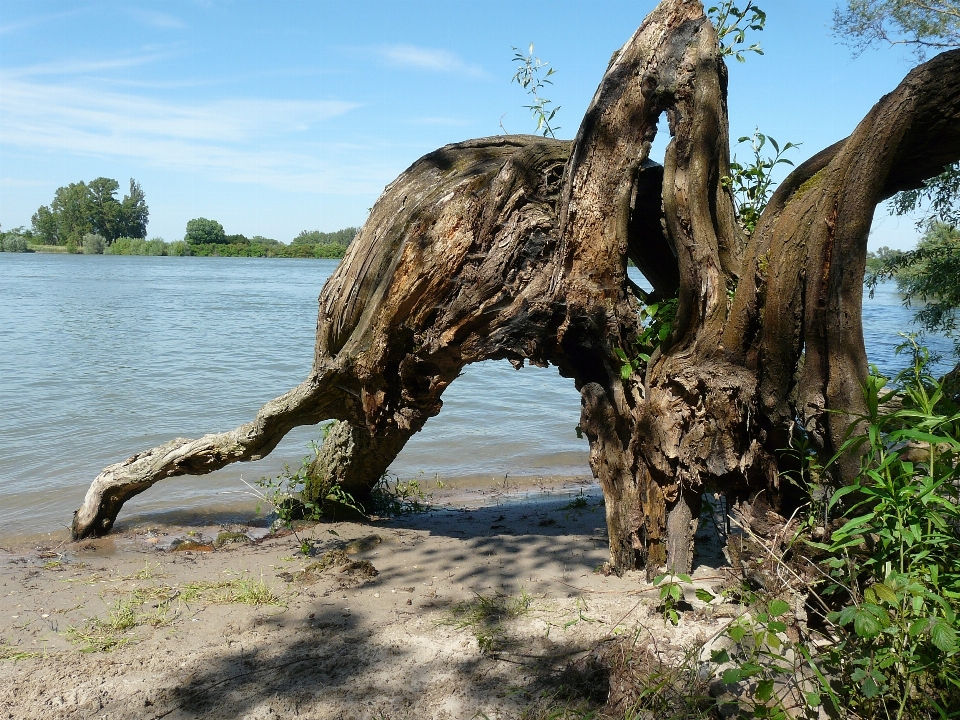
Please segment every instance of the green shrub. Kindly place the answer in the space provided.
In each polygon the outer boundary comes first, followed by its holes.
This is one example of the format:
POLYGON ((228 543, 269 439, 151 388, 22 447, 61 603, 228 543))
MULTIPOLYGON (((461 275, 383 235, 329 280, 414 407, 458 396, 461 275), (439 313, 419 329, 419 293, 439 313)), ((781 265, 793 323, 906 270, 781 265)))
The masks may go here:
POLYGON ((834 493, 829 508, 842 507, 844 522, 826 543, 811 543, 829 554, 824 563, 833 582, 823 592, 838 608, 827 617, 838 627, 838 638, 829 651, 829 668, 842 680, 843 704, 863 717, 947 717, 944 713, 960 707, 960 644, 957 633, 960 604, 960 508, 957 485, 960 478, 960 411, 944 394, 941 384, 928 372, 929 352, 911 336, 897 351, 908 350, 914 362, 896 378, 897 390, 886 390, 886 378, 871 374, 864 389, 868 415, 858 419, 866 429, 850 438, 841 451, 862 453, 862 472, 855 483, 834 493))
POLYGON ((20 234, 15 232, 11 232, 3 235, 0 245, 0 249, 4 252, 19 253, 24 253, 29 251, 27 238, 20 234))
POLYGON ((304 230, 295 238, 290 242, 291 246, 302 245, 308 245, 312 246, 321 245, 339 245, 345 247, 349 246, 359 231, 358 227, 348 227, 334 232, 308 231, 304 230))
POLYGON ((82 250, 84 254, 103 254, 106 247, 106 239, 101 235, 93 233, 86 233, 82 239, 82 250))
POLYGON ((268 255, 267 249, 262 246, 247 243, 220 244, 214 243, 194 244, 189 247, 192 255, 203 257, 264 257, 268 255))
POLYGON ((170 256, 187 256, 191 255, 190 248, 188 244, 184 241, 173 241, 168 244, 166 254, 170 256))
POLYGON ((145 249, 145 254, 151 256, 163 256, 168 254, 166 244, 161 238, 153 238, 146 242, 145 249))
POLYGON ((337 244, 325 244, 314 246, 314 257, 322 259, 329 259, 342 258, 345 253, 345 247, 337 244))
POLYGON ((136 238, 122 237, 116 239, 105 252, 108 254, 123 255, 146 255, 152 253, 148 253, 148 244, 146 240, 142 238, 136 238))
POLYGON ((105 254, 120 255, 130 255, 130 245, 132 241, 132 238, 125 237, 121 237, 114 240, 105 250, 105 254))

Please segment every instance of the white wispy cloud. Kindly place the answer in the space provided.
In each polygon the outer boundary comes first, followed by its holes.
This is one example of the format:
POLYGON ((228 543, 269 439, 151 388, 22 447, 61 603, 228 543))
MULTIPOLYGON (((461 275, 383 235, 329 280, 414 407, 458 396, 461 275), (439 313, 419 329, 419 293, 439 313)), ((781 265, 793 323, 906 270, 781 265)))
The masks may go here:
POLYGON ((261 81, 266 79, 309 78, 339 74, 341 70, 331 70, 314 67, 303 67, 251 71, 244 73, 194 77, 181 77, 171 80, 148 80, 123 77, 96 77, 96 79, 115 87, 124 87, 151 90, 173 90, 208 87, 222 87, 230 85, 248 85, 255 81, 261 81))
POLYGON ((15 22, 0 25, 0 35, 12 33, 32 27, 45 24, 51 21, 62 19, 80 14, 87 10, 83 7, 79 7, 71 10, 62 12, 38 15, 27 17, 15 22))
POLYGON ((42 180, 29 180, 14 178, 4 177, 0 179, 0 187, 45 187, 49 185, 48 181, 42 180))
POLYGON ((182 29, 188 27, 183 21, 172 15, 158 11, 139 8, 127 8, 128 14, 140 22, 148 26, 160 29, 182 29))
POLYGON ((489 75, 479 65, 467 63, 454 53, 443 49, 429 48, 403 44, 383 46, 379 50, 380 54, 392 65, 448 74, 456 74, 476 78, 485 78, 489 75))
POLYGON ((140 66, 170 57, 171 53, 166 51, 122 58, 114 58, 103 60, 68 60, 37 64, 3 70, 2 80, 28 77, 59 76, 66 75, 75 76, 104 71, 140 66))
POLYGON ((366 172, 360 164, 336 168, 320 154, 284 149, 301 147, 293 135, 305 133, 323 122, 360 108, 358 103, 343 101, 317 101, 257 98, 233 98, 202 103, 169 101, 131 93, 106 91, 90 85, 35 82, 5 73, 0 75, 0 90, 4 99, 0 109, 0 144, 25 150, 108 157, 122 157, 152 166, 187 170, 225 181, 249 182, 291 189, 339 192, 375 191, 383 182, 373 164, 366 172))
POLYGON ((67 131, 89 131, 111 136, 162 137, 239 142, 260 134, 279 134, 306 130, 317 123, 343 114, 358 107, 357 103, 341 101, 313 101, 240 98, 201 103, 175 103, 132 94, 96 90, 84 86, 32 83, 4 79, 0 76, 4 101, 0 110, 0 119, 6 130, 67 131))

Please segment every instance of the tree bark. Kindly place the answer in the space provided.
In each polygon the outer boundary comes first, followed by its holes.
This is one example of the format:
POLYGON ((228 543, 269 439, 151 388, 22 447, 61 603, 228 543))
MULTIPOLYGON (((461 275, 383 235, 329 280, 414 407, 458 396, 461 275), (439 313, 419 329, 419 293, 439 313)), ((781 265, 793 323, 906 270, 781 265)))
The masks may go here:
POLYGON ((338 486, 356 500, 363 502, 369 494, 374 484, 382 477, 413 433, 411 429, 394 428, 387 434, 372 434, 364 427, 345 421, 337 421, 327 430, 322 445, 307 471, 306 485, 303 492, 305 500, 322 503, 334 485, 338 486))
MULTIPOLYGON (((874 107, 852 134, 799 166, 776 191, 751 237, 741 232, 724 178, 730 173, 725 70, 714 29, 695 0, 664 0, 612 59, 573 142, 509 135, 446 146, 418 160, 385 190, 343 261, 320 293, 314 368, 301 386, 264 406, 252 424, 197 440, 178 439, 107 468, 94 482, 73 521, 74 538, 109 531, 123 502, 168 475, 207 473, 230 462, 263 457, 293 426, 341 419, 317 460, 317 474, 359 494, 376 482, 409 437, 442 409, 442 393, 466 364, 492 358, 557 366, 581 391, 581 425, 590 443, 590 464, 605 494, 612 570, 689 571, 700 496, 707 489, 738 495, 765 492, 774 508, 797 500, 780 482, 778 455, 800 431, 828 456, 840 448, 846 428, 861 408, 860 384, 867 373, 860 318, 866 241, 875 205, 897 191, 915 187, 960 157, 960 51, 945 53, 919 67, 874 107), (673 331, 640 370, 624 381, 618 350, 632 357, 640 327, 637 304, 648 297, 627 279, 626 258, 633 258, 660 298, 679 297, 673 331), (660 114, 667 113, 672 137, 663 168, 647 159, 660 114)), ((857 470, 857 457, 843 457, 837 480, 848 481, 857 470)))

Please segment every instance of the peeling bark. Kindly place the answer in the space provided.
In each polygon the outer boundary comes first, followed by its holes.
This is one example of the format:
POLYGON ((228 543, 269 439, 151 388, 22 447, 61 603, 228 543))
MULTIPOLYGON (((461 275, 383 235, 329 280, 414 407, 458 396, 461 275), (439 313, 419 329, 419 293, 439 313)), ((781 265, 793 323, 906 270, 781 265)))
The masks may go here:
MULTIPOLYGON (((795 500, 779 483, 778 455, 799 425, 824 454, 837 450, 849 420, 833 410, 857 414, 866 367, 860 319, 866 241, 874 207, 896 191, 914 188, 960 157, 960 51, 946 52, 914 70, 873 108, 851 135, 797 167, 774 194, 752 236, 741 233, 723 177, 730 173, 725 70, 713 28, 695 0, 664 0, 613 58, 573 142, 507 135, 446 146, 418 160, 384 191, 347 255, 321 291, 313 371, 300 387, 262 407, 255 421, 230 432, 167 443, 103 470, 74 519, 74 538, 108 532, 124 501, 166 476, 207 473, 231 462, 263 457, 293 426, 340 419, 317 461, 317 473, 360 495, 376 481, 410 437, 442 408, 442 393, 466 364, 490 358, 557 366, 581 391, 581 424, 590 444, 590 463, 606 497, 611 569, 689 572, 700 494, 707 489, 738 495, 765 492, 772 507, 782 509, 795 500), (630 353, 639 331, 638 298, 646 299, 626 276, 626 258, 632 258, 662 298, 679 295, 676 326, 642 371, 623 381, 617 349, 630 353), (647 159, 659 115, 667 113, 672 137, 663 168, 647 159)), ((857 458, 843 459, 840 480, 849 480, 857 458)))

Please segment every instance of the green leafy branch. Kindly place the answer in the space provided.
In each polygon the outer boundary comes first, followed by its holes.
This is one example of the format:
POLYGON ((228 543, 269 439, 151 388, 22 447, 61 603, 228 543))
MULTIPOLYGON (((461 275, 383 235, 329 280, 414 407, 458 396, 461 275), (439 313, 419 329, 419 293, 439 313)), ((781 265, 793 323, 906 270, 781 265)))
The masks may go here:
POLYGON ((748 31, 763 31, 767 15, 750 0, 742 10, 733 4, 732 0, 725 0, 718 6, 713 6, 708 9, 708 15, 715 26, 722 56, 734 56, 738 62, 745 62, 744 52, 754 52, 760 55, 764 54, 758 42, 747 47, 737 48, 746 43, 746 36, 748 31))
POLYGON ((517 47, 512 48, 515 53, 513 61, 520 65, 512 79, 531 95, 533 104, 524 106, 530 110, 537 123, 535 133, 541 133, 545 137, 549 136, 555 138, 555 131, 561 128, 551 124, 560 107, 548 108, 553 103, 540 95, 546 85, 553 84, 549 79, 555 72, 555 68, 549 68, 541 79, 540 74, 541 70, 548 68, 549 64, 534 56, 534 44, 530 43, 528 54, 523 54, 517 47))
POLYGON ((642 324, 642 329, 635 342, 632 357, 619 347, 614 350, 622 364, 621 371, 621 377, 625 380, 629 379, 634 373, 642 374, 653 353, 669 336, 672 331, 676 316, 678 301, 677 297, 664 301, 641 306, 640 313, 640 320, 642 324))
POLYGON ((749 142, 752 161, 740 163, 735 155, 730 164, 731 174, 721 179, 721 185, 731 189, 739 222, 746 232, 752 233, 773 192, 775 185, 772 175, 773 168, 780 164, 793 166, 794 162, 782 156, 789 150, 797 148, 799 144, 789 142, 782 146, 771 136, 762 134, 756 129, 752 136, 743 136, 738 139, 737 145, 749 142), (765 155, 763 151, 768 142, 774 151, 773 155, 765 155))

